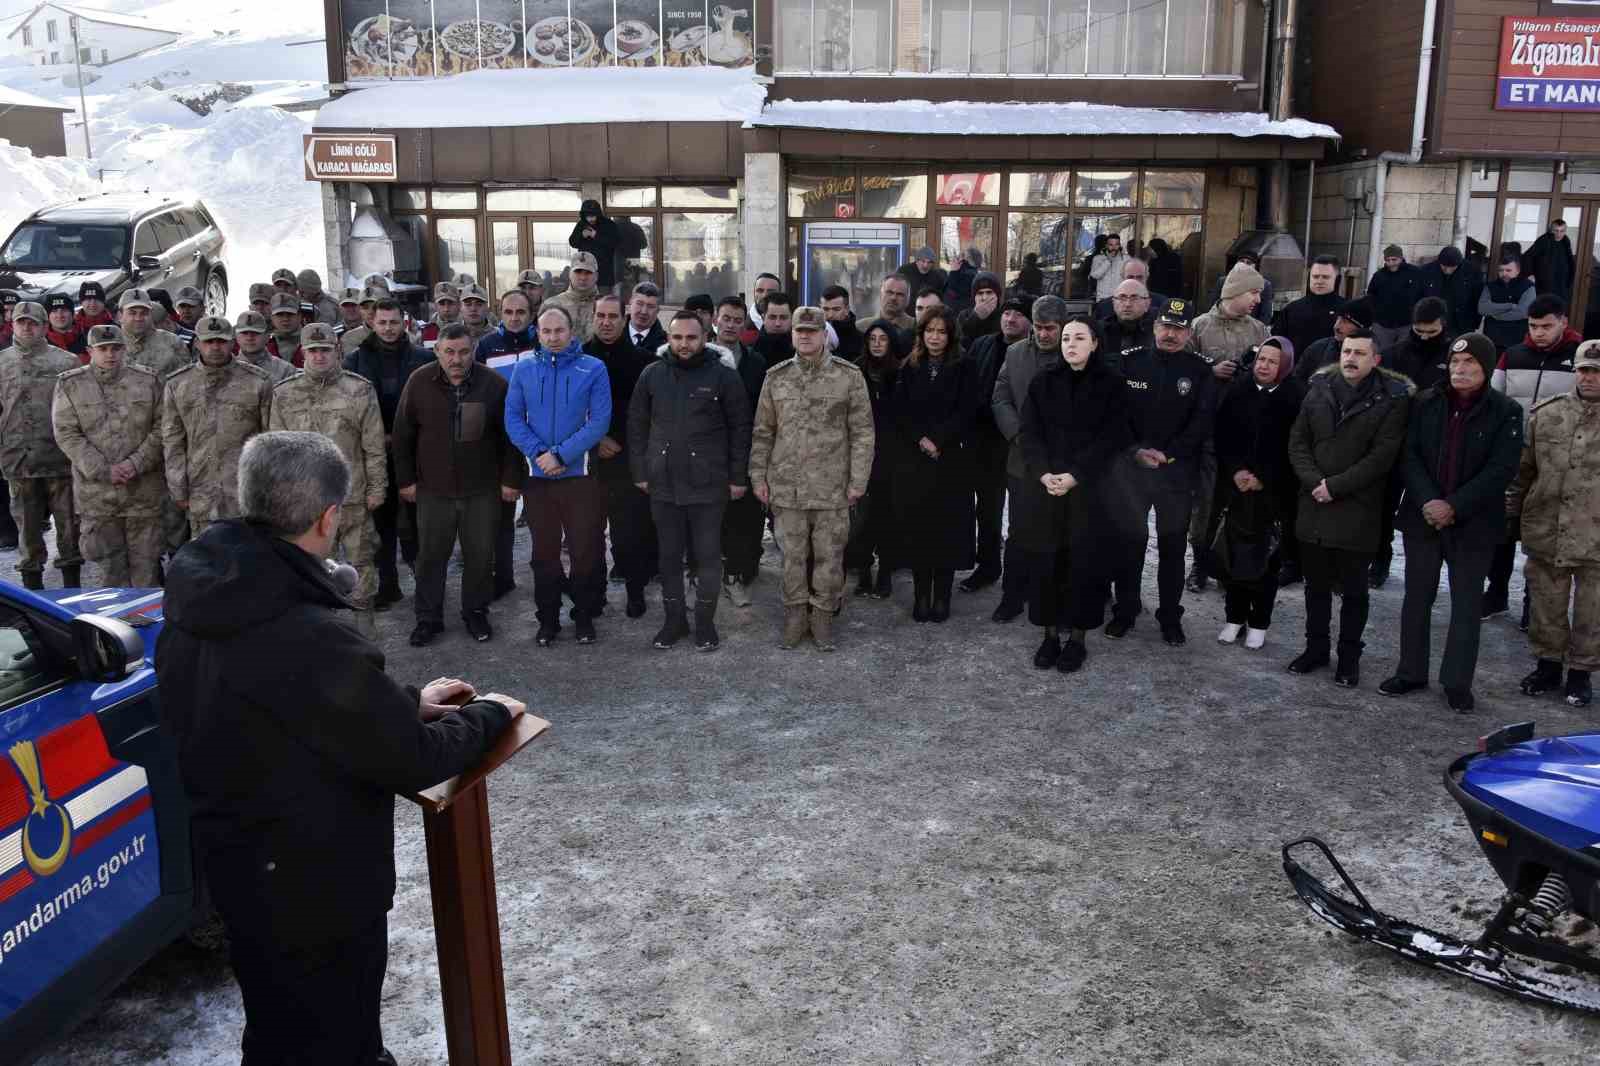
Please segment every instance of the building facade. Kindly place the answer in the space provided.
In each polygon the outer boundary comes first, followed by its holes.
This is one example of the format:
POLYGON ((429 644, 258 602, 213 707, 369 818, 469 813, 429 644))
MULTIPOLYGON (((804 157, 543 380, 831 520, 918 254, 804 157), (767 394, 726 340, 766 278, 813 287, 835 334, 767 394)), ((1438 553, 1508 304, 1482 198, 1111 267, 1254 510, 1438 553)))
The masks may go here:
POLYGON ((36 66, 75 65, 74 46, 78 51, 77 61, 84 66, 103 66, 171 43, 181 36, 178 31, 154 25, 135 15, 125 15, 112 11, 42 2, 20 19, 9 31, 6 38, 8 49, 36 66), (74 38, 74 19, 76 23, 76 46, 74 38))
POLYGON ((1340 255, 1354 266, 1353 285, 1363 285, 1389 243, 1401 244, 1411 261, 1431 261, 1444 245, 1456 245, 1478 269, 1492 272, 1508 244, 1515 242, 1526 252, 1557 218, 1566 221, 1575 256, 1572 323, 1590 337, 1600 336, 1600 57, 1600 50, 1583 45, 1586 37, 1600 40, 1600 5, 1572 0, 1443 0, 1397 3, 1386 0, 1347 0, 1338 4, 1303 5, 1296 98, 1301 114, 1336 125, 1343 136, 1329 163, 1296 173, 1292 226, 1297 232, 1309 222, 1309 252, 1340 255), (1361 76, 1352 78, 1348 42, 1357 38, 1377 42, 1363 58, 1361 76))
POLYGON ((717 297, 752 291, 755 274, 772 271, 809 302, 828 284, 845 284, 859 314, 874 310, 879 279, 930 245, 946 269, 970 249, 1010 285, 1086 299, 1088 258, 1098 239, 1115 232, 1127 243, 1165 242, 1183 296, 1202 293, 1222 269, 1229 244, 1256 225, 1263 167, 1320 158, 1334 130, 1299 120, 1270 121, 1264 112, 1268 23, 1262 4, 1240 0, 853 0, 761 0, 743 7, 642 4, 634 0, 506 0, 491 6, 328 0, 328 62, 336 98, 318 114, 316 136, 392 138, 393 164, 380 180, 345 180, 336 167, 322 173, 330 272, 339 278, 366 264, 364 240, 399 235, 416 251, 393 255, 396 279, 423 284, 464 272, 503 292, 523 269, 539 269, 559 291, 580 203, 593 198, 619 223, 618 282, 657 281, 670 305, 702 292, 717 297))
POLYGON ((0 138, 15 146, 28 149, 35 157, 63 156, 67 154, 65 138, 64 116, 73 113, 71 109, 22 91, 0 86, 0 138))

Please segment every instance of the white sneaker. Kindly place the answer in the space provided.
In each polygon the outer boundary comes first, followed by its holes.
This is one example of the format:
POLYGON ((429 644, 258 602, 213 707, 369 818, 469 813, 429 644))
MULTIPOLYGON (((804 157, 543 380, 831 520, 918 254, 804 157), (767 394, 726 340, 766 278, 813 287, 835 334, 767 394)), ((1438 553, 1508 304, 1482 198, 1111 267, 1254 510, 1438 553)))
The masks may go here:
POLYGON ((1224 644, 1233 644, 1237 639, 1243 627, 1237 624, 1227 623, 1221 630, 1217 638, 1219 643, 1224 644))
POLYGON ((1245 648, 1254 650, 1262 648, 1265 644, 1267 633, 1267 629, 1246 628, 1245 648))

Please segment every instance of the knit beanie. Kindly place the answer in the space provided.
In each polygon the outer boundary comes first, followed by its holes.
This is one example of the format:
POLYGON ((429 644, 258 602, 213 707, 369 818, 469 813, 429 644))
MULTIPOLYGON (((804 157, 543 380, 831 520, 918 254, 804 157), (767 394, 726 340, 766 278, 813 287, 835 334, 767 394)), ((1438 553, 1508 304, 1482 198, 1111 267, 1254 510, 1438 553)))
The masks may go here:
POLYGON ((1224 281, 1220 298, 1227 300, 1251 291, 1262 291, 1265 286, 1265 280, 1259 271, 1245 262, 1239 261, 1230 271, 1224 281))
POLYGON ((1482 365, 1486 381, 1494 373, 1498 360, 1498 351, 1493 341, 1481 332, 1471 332, 1456 338, 1450 346, 1451 353, 1467 351, 1482 365))
POLYGON ((972 286, 972 291, 975 295, 979 291, 986 290, 992 291, 998 294, 1002 292, 1003 288, 997 275, 986 271, 981 271, 976 274, 972 286))

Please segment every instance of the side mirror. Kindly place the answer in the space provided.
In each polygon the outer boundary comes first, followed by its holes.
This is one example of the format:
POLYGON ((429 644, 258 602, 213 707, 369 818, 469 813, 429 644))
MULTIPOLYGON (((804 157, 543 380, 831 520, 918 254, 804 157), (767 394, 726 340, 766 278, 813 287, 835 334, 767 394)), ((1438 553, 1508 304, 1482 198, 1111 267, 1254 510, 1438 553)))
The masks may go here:
POLYGON ((147 255, 135 256, 134 265, 135 273, 158 270, 162 264, 159 257, 147 255))
POLYGON ((73 619, 71 627, 79 669, 85 678, 102 682, 119 682, 143 666, 145 661, 145 647, 142 635, 122 620, 87 613, 73 619))

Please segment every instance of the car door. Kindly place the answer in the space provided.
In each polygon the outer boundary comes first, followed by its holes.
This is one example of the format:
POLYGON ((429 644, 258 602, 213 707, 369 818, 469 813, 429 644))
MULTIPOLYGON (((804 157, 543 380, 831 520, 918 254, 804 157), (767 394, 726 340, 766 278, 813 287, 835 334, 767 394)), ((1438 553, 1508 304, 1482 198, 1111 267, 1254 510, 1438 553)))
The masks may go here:
POLYGON ((170 269, 164 286, 174 298, 181 287, 196 285, 196 270, 199 252, 186 227, 176 211, 166 211, 156 216, 154 223, 157 234, 163 246, 163 260, 170 269))
POLYGON ((134 287, 147 288, 165 287, 170 271, 163 257, 163 248, 157 232, 154 218, 148 218, 136 223, 134 238, 134 266, 137 271, 134 281, 134 287), (140 266, 140 260, 150 263, 154 261, 152 265, 140 266))

